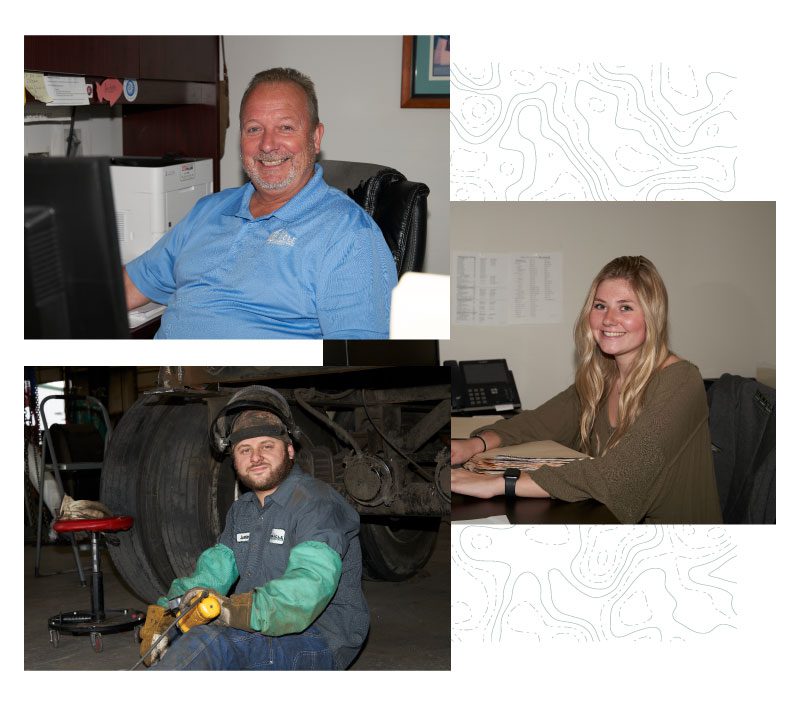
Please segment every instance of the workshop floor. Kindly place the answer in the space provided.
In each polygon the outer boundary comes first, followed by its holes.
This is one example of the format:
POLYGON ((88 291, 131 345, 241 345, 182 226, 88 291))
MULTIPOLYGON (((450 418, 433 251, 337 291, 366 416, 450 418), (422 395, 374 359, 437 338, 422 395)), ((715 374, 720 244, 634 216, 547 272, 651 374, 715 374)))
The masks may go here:
MULTIPOLYGON (((444 522, 433 555, 421 572, 410 580, 400 583, 364 581, 364 589, 371 612, 371 630, 366 645, 350 670, 450 670, 450 523, 444 522)), ((99 653, 94 653, 88 637, 62 634, 57 649, 50 644, 47 621, 50 616, 76 610, 88 610, 90 606, 90 589, 80 587, 76 572, 34 578, 35 546, 26 545, 24 550, 25 568, 24 595, 24 670, 129 670, 139 658, 138 646, 130 632, 106 635, 102 638, 103 650, 99 653)), ((106 554, 101 557, 106 608, 146 609, 145 605, 127 590, 116 573, 106 554)), ((43 546, 40 573, 75 569, 69 545, 43 546)), ((84 566, 90 566, 88 552, 83 552, 84 566)))

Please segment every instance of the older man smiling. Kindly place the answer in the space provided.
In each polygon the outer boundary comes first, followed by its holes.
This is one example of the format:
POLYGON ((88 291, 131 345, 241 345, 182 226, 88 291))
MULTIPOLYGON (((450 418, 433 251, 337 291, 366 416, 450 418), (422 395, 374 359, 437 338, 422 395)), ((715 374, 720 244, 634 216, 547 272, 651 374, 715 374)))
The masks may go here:
POLYGON ((168 305, 155 338, 388 338, 390 295, 397 281, 394 262, 378 226, 352 199, 324 183, 321 167, 315 163, 324 132, 312 81, 295 69, 273 68, 255 75, 244 93, 240 109, 240 143, 242 164, 250 183, 202 198, 190 213, 147 252, 127 265, 124 278, 129 309, 151 301, 168 305))

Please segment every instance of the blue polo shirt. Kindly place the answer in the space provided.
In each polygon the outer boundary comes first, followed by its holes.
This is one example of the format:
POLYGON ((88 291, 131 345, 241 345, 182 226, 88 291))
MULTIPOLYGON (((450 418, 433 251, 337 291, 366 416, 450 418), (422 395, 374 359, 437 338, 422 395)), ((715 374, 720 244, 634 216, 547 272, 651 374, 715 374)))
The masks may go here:
POLYGON ((161 238, 150 250, 126 265, 131 280, 147 298, 167 306, 155 338, 333 338, 364 339, 388 337, 391 292, 397 281, 395 264, 378 225, 350 197, 324 183, 321 166, 315 165, 314 175, 299 193, 277 211, 255 219, 248 208, 255 188, 250 183, 201 198, 188 215, 161 238))

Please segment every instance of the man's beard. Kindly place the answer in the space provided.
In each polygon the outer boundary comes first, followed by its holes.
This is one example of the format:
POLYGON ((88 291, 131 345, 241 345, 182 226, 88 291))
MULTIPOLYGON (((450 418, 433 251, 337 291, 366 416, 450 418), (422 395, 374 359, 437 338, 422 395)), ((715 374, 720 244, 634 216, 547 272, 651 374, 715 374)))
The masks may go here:
POLYGON ((258 172, 257 164, 260 159, 269 159, 270 153, 261 152, 246 160, 240 155, 243 169, 255 187, 264 191, 275 191, 282 190, 292 185, 307 168, 315 162, 316 152, 312 135, 306 145, 306 151, 292 155, 288 155, 280 153, 271 156, 279 158, 290 156, 290 165, 288 174, 280 181, 270 182, 262 179, 258 172))
POLYGON ((277 488, 286 478, 289 474, 293 466, 293 461, 284 447, 284 455, 282 460, 257 480, 250 478, 246 471, 243 473, 236 467, 237 477, 242 484, 250 490, 257 491, 268 491, 277 488))
POLYGON ((254 185, 261 190, 270 191, 281 190, 292 184, 297 179, 297 169, 294 161, 291 162, 289 172, 284 179, 278 182, 269 182, 262 179, 258 173, 256 162, 264 155, 258 155, 247 164, 243 162, 243 166, 249 178, 254 185))

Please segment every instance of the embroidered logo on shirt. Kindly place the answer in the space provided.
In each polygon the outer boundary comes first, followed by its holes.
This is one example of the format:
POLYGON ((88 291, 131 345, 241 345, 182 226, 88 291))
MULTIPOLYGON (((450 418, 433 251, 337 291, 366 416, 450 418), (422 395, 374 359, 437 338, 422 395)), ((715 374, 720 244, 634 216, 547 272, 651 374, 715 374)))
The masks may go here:
POLYGON ((286 229, 280 229, 271 233, 267 239, 266 243, 287 247, 293 247, 296 241, 296 237, 290 235, 286 229))
POLYGON ((249 532, 247 533, 240 533, 236 535, 236 541, 239 542, 248 542, 249 540, 250 534, 249 532))
POLYGON ((269 543, 280 544, 284 543, 285 534, 285 530, 281 529, 273 529, 270 536, 269 543))

